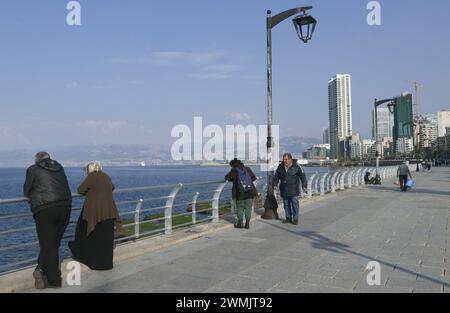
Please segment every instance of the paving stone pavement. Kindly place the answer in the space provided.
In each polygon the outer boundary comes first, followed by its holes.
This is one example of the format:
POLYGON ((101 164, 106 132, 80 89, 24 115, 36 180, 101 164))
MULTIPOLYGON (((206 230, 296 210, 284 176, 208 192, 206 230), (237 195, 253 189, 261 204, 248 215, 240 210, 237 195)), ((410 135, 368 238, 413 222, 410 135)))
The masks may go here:
POLYGON ((60 292, 180 292, 185 293, 210 292, 290 292, 343 292, 401 292, 450 292, 450 252, 449 229, 450 199, 450 169, 434 168, 431 172, 413 173, 417 185, 411 192, 401 193, 393 183, 394 179, 389 179, 381 186, 360 187, 324 196, 309 202, 302 208, 301 222, 298 226, 282 224, 278 221, 267 221, 259 219, 252 222, 250 230, 229 229, 117 264, 112 271, 82 273, 82 286, 65 286, 60 292), (369 261, 378 261, 381 267, 380 286, 368 286, 367 279, 369 272, 366 268, 369 261))

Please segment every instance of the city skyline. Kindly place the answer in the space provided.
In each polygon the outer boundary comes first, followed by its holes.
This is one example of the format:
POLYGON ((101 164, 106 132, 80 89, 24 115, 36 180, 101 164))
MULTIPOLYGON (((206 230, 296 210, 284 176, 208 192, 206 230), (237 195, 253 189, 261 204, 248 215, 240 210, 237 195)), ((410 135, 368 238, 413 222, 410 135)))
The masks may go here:
MULTIPOLYGON (((2 5, 0 20, 2 40, 0 82, 3 87, 0 96, 0 150, 87 144, 129 143, 134 144, 159 144, 171 142, 170 131, 176 124, 192 124, 192 116, 203 116, 208 123, 239 124, 266 124, 265 97, 265 10, 270 9, 276 12, 298 5, 297 1, 262 3, 257 1, 212 3, 203 1, 138 1, 125 5, 119 1, 108 1, 107 8, 99 2, 82 1, 82 26, 70 27, 65 24, 66 4, 42 3, 38 1, 10 1, 2 5), (189 23, 180 23, 187 13, 191 17, 189 23), (235 21, 228 27, 222 27, 231 20, 235 21), (225 23, 217 21, 219 14, 225 23)), ((450 97, 440 91, 450 84, 450 77, 437 77, 442 68, 450 68, 450 45, 447 32, 449 22, 446 18, 450 5, 442 2, 425 9, 420 1, 381 2, 383 18, 381 26, 368 26, 366 1, 349 1, 345 3, 328 3, 310 0, 318 25, 313 40, 307 45, 300 44, 292 26, 287 23, 274 32, 274 123, 280 125, 281 137, 296 136, 322 138, 322 128, 328 125, 328 101, 325 86, 328 79, 337 73, 351 73, 353 80, 353 101, 354 129, 364 138, 370 138, 372 133, 371 116, 373 99, 401 93, 413 87, 406 80, 419 79, 423 85, 420 96, 422 105, 421 112, 435 112, 450 106, 450 97), (435 19, 435 32, 415 27, 415 20, 428 17, 435 19), (429 44, 412 49, 404 49, 426 34, 429 44)))

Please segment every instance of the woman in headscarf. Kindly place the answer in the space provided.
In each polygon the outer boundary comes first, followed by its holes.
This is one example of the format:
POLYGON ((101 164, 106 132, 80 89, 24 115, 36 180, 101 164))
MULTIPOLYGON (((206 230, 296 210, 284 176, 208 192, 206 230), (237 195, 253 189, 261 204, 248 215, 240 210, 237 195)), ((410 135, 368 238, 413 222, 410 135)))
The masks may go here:
POLYGON ((120 222, 120 217, 115 203, 113 197, 114 186, 109 176, 102 172, 102 167, 100 162, 93 162, 87 165, 86 170, 87 177, 78 188, 78 193, 85 196, 85 201, 77 225, 75 235, 75 240, 69 243, 73 258, 78 261, 86 265, 93 270, 109 270, 113 268, 114 231, 116 221, 120 222))

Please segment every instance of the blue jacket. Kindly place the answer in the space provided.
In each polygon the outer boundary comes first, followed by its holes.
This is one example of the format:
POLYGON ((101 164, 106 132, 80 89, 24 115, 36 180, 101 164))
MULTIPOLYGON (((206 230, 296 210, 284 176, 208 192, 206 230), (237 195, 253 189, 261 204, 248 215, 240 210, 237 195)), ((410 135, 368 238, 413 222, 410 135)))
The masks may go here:
POLYGON ((280 164, 274 175, 273 180, 273 186, 277 186, 280 181, 280 193, 283 198, 287 197, 296 196, 300 196, 300 179, 302 183, 302 188, 307 188, 307 179, 305 174, 301 167, 297 164, 297 160, 293 160, 293 164, 290 169, 286 173, 285 167, 283 163, 280 164))

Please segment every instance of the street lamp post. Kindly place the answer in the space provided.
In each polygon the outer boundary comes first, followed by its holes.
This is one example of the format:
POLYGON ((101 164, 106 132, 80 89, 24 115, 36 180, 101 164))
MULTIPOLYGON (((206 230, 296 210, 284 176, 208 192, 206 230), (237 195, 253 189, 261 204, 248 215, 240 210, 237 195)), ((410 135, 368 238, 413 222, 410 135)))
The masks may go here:
MULTIPOLYGON (((416 153, 416 161, 417 163, 416 172, 420 172, 419 161, 419 156, 420 158, 422 154, 421 151, 421 146, 420 144, 422 141, 420 137, 423 136, 424 136, 424 138, 423 142, 425 142, 426 138, 426 133, 422 131, 419 128, 419 132, 417 132, 416 137, 417 135, 416 143, 419 143, 417 144, 416 153)), ((414 125, 416 125, 415 123, 414 125)))
MULTIPOLYGON (((267 135, 267 181, 268 195, 273 195, 273 188, 272 184, 273 176, 273 154, 274 142, 272 132, 273 117, 272 100, 272 29, 281 22, 294 15, 301 14, 293 19, 294 26, 301 41, 306 43, 311 39, 314 32, 317 21, 306 12, 312 9, 311 5, 306 7, 300 7, 288 10, 273 16, 271 10, 267 11, 267 21, 266 25, 267 35, 267 122, 268 126, 267 135)), ((274 219, 274 214, 272 210, 266 209, 263 218, 266 219, 274 219)))

